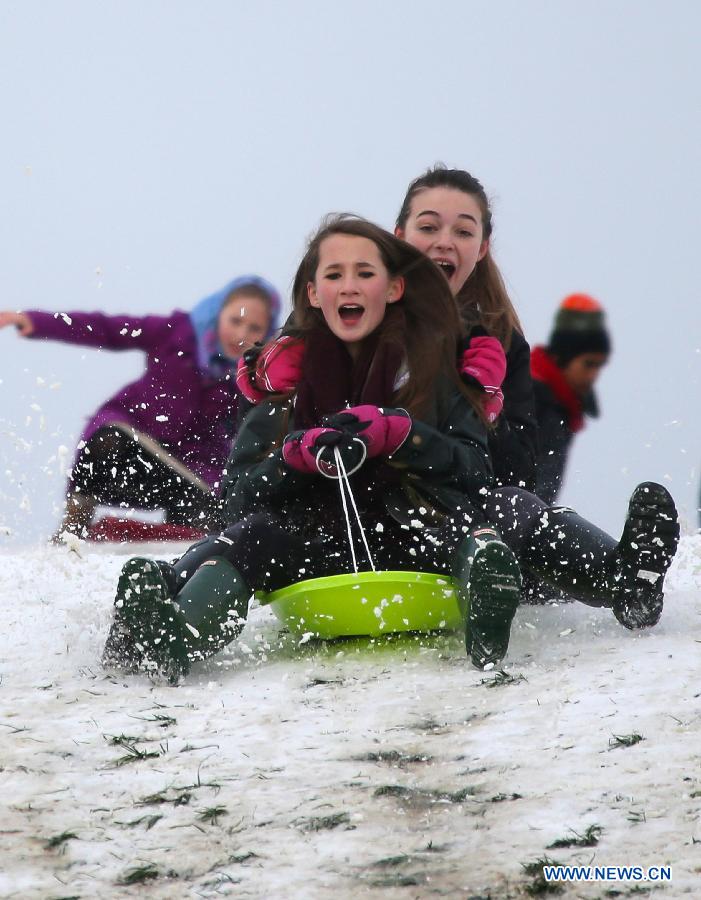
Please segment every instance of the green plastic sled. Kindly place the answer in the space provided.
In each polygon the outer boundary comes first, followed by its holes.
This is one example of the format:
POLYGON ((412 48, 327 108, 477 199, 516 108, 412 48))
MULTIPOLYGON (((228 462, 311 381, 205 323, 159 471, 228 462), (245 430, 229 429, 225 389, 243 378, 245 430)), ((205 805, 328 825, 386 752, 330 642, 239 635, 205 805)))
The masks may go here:
POLYGON ((455 582, 447 576, 409 571, 386 571, 339 575, 303 581, 259 597, 260 605, 269 605, 278 619, 294 633, 310 633, 322 639, 357 636, 375 636, 410 631, 457 630, 463 621, 459 606, 455 582))

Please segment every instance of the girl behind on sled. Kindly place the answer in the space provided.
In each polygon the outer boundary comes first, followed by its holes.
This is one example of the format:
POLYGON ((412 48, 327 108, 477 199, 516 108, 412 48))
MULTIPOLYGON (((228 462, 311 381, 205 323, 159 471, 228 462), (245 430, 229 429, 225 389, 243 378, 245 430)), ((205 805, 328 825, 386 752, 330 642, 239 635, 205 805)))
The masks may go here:
POLYGON ((529 348, 491 252, 493 221, 489 200, 481 183, 466 171, 436 166, 411 182, 396 221, 395 233, 428 255, 443 271, 458 304, 468 339, 457 365, 463 376, 482 386, 485 410, 499 413, 501 399, 504 406, 489 437, 489 448, 498 487, 485 501, 486 519, 501 531, 504 540, 516 554, 525 572, 539 577, 568 595, 592 605, 612 606, 617 619, 629 629, 655 625, 662 613, 662 581, 676 549, 678 534, 676 507, 663 486, 647 482, 634 490, 620 543, 566 507, 549 507, 522 487, 534 490, 537 430, 529 348), (496 350, 497 340, 506 352, 505 369, 498 369, 496 352, 490 361, 487 352, 496 350), (471 355, 479 344, 483 361, 476 364, 471 355))
POLYGON ((428 255, 443 272, 456 299, 467 336, 458 365, 464 378, 477 383, 484 392, 483 401, 489 412, 496 413, 489 437, 489 448, 497 483, 534 490, 537 446, 537 427, 533 387, 530 371, 530 349, 492 253, 493 218, 490 203, 482 184, 467 171, 436 165, 410 183, 396 220, 395 233, 428 255), (506 371, 501 385, 494 384, 499 375, 488 369, 476 369, 472 358, 474 347, 500 343, 506 354, 506 371))
POLYGON ((146 354, 146 370, 140 378, 120 390, 94 413, 83 431, 67 485, 66 510, 59 532, 66 530, 81 534, 90 524, 96 504, 166 510, 167 522, 209 529, 218 521, 217 506, 213 491, 227 457, 235 431, 237 394, 232 373, 241 354, 256 341, 271 336, 279 324, 280 298, 272 285, 256 275, 241 276, 201 302, 189 313, 177 310, 169 315, 136 316, 78 312, 56 313, 37 311, 0 313, 0 327, 15 325, 21 336, 36 340, 55 340, 106 350, 143 350, 146 354))
POLYGON ((336 452, 347 472, 377 569, 412 569, 452 575, 461 586, 468 649, 479 665, 487 665, 504 655, 509 626, 518 601, 520 575, 512 553, 483 522, 482 497, 492 480, 487 451, 487 430, 477 390, 461 383, 454 361, 461 325, 449 286, 438 268, 419 251, 367 221, 343 216, 327 223, 312 240, 297 273, 293 293, 294 312, 281 348, 297 347, 301 357, 299 379, 288 391, 266 396, 246 418, 227 465, 223 485, 229 528, 193 546, 173 565, 132 558, 123 569, 117 590, 115 618, 104 653, 104 664, 135 670, 157 669, 174 679, 187 670, 191 660, 209 656, 234 638, 244 624, 253 591, 272 591, 300 580, 352 571, 346 528, 338 492, 336 452))

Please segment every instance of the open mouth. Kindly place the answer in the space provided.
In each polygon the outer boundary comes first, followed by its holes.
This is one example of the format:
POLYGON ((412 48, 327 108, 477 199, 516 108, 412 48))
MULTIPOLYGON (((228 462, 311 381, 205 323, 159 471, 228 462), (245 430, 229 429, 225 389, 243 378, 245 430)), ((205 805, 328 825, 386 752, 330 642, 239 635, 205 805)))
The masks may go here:
POLYGON ((434 263, 439 267, 445 276, 448 281, 454 274, 456 270, 456 266, 452 263, 446 260, 434 259, 434 263))
POLYGON ((364 312, 364 308, 362 306, 355 304, 344 304, 339 309, 339 315, 342 321, 347 324, 355 324, 360 321, 364 312))

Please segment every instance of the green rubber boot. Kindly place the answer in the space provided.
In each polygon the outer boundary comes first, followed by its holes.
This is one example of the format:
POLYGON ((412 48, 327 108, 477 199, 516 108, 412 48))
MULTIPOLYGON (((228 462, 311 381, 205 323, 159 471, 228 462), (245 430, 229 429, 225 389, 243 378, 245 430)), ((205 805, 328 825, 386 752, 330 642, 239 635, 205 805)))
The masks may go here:
POLYGON ((192 660, 209 657, 232 641, 241 632, 247 617, 249 603, 252 593, 240 574, 232 564, 222 557, 216 557, 204 562, 178 593, 174 602, 183 625, 188 658, 192 660))
POLYGON ((115 617, 103 654, 103 665, 133 672, 141 671, 163 675, 173 684, 189 671, 192 660, 205 658, 220 649, 237 635, 243 626, 251 594, 237 570, 225 559, 217 558, 205 561, 174 599, 166 564, 143 558, 134 558, 126 563, 120 576, 115 603, 115 617))
POLYGON ((480 669, 491 669, 505 657, 508 649, 511 625, 520 600, 521 582, 520 570, 514 554, 499 538, 498 533, 494 529, 483 527, 474 530, 459 548, 454 569, 454 577, 463 588, 459 592, 459 599, 465 620, 465 632, 466 650, 474 666, 480 669))
POLYGON ((171 652, 179 642, 179 624, 176 620, 171 590, 160 563, 149 559, 136 557, 129 560, 123 567, 118 583, 114 606, 114 618, 104 649, 102 659, 103 666, 133 673, 141 671, 165 674, 172 681, 177 680, 180 667, 177 661, 178 654, 171 652))

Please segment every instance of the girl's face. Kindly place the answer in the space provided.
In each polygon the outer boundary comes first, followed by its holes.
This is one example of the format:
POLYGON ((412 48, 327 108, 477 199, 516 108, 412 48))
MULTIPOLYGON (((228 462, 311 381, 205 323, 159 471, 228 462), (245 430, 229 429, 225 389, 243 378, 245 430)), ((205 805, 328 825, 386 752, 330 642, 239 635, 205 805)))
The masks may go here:
POLYGON ((422 190, 413 198, 409 215, 405 227, 396 229, 395 233, 428 256, 441 268, 447 279, 454 296, 458 294, 473 271, 478 261, 486 255, 490 242, 483 237, 482 214, 478 201, 470 194, 449 187, 436 187, 422 190))
POLYGON ((358 343, 373 332, 383 320, 387 303, 394 303, 401 298, 404 288, 402 277, 392 278, 384 265, 377 245, 370 239, 353 235, 335 234, 323 239, 319 249, 319 262, 314 281, 308 283, 307 290, 310 305, 321 310, 327 325, 334 335, 347 344, 350 354, 354 355, 359 349, 358 343))
POLYGON ((235 297, 224 306, 220 312, 218 324, 218 339, 224 353, 229 359, 236 360, 257 341, 264 339, 270 324, 270 313, 267 304, 259 297, 249 297, 244 294, 240 294, 235 297))

